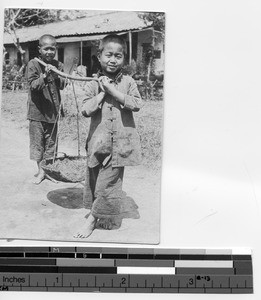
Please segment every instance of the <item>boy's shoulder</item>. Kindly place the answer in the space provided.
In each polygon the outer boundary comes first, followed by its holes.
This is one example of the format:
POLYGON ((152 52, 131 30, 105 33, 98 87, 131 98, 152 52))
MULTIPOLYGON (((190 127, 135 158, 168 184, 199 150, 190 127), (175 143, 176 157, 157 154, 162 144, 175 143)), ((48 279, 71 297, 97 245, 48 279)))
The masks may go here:
POLYGON ((125 73, 121 72, 123 73, 119 73, 116 77, 116 80, 118 80, 131 81, 133 78, 129 75, 125 73))
POLYGON ((121 79, 123 82, 128 83, 135 83, 135 80, 130 75, 126 74, 122 74, 121 79))
MULTIPOLYGON (((55 67, 62 66, 63 66, 63 63, 55 59, 53 60, 52 60, 51 64, 55 66, 55 67)), ((39 64, 39 62, 35 59, 37 58, 32 58, 34 59, 29 60, 28 65, 29 63, 32 64, 39 64)))
POLYGON ((36 59, 32 58, 34 59, 29 60, 26 66, 27 71, 31 71, 36 72, 34 71, 41 72, 42 72, 42 68, 39 63, 38 63, 36 59))
POLYGON ((39 64, 35 58, 32 59, 28 61, 28 65, 32 65, 39 64))
MULTIPOLYGON (((45 67, 39 63, 35 58, 34 58, 30 60, 27 65, 28 68, 33 68, 33 67, 35 68, 42 69, 45 67)), ((54 59, 51 63, 51 64, 59 70, 63 70, 64 66, 64 64, 63 63, 59 61, 54 59)))
POLYGON ((39 66, 40 68, 41 64, 34 58, 32 58, 32 59, 28 61, 27 66, 33 66, 38 67, 39 66))

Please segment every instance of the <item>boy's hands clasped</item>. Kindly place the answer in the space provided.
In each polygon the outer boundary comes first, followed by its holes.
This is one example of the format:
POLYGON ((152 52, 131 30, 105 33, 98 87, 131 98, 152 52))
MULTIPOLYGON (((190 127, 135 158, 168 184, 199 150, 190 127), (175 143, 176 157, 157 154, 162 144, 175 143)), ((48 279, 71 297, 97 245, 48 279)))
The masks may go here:
POLYGON ((100 79, 100 82, 102 87, 104 91, 105 92, 106 92, 112 95, 116 90, 115 86, 114 86, 113 82, 109 77, 105 76, 102 76, 98 79, 100 79))
POLYGON ((101 88, 104 90, 100 93, 102 93, 104 98, 105 93, 107 93, 114 97, 116 100, 122 104, 124 104, 124 94, 119 91, 118 91, 113 82, 109 77, 105 76, 102 76, 98 79, 100 80, 101 88))

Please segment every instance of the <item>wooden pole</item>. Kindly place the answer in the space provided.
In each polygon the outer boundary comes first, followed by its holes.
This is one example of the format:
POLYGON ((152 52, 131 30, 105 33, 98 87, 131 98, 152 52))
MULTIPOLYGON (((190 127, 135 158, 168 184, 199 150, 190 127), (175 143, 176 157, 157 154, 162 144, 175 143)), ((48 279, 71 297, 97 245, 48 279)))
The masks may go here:
MULTIPOLYGON (((152 64, 153 60, 153 56, 151 56, 149 61, 148 66, 147 77, 149 81, 149 78, 151 71, 152 64)), ((151 45, 152 47, 152 51, 154 51, 155 43, 155 38, 154 29, 152 29, 152 41, 151 45)))
MULTIPOLYGON (((67 79, 82 81, 97 81, 102 91, 104 91, 104 89, 99 79, 100 78, 92 77, 81 77, 75 76, 68 74, 65 73, 58 70, 57 68, 53 67, 52 71, 56 73, 60 76, 67 79)), ((46 67, 47 65, 46 63, 39 59, 40 58, 35 57, 34 59, 44 66, 46 67)))
POLYGON ((130 30, 128 34, 129 36, 129 65, 131 65, 132 57, 132 33, 130 30))
POLYGON ((83 42, 81 39, 80 44, 80 65, 82 65, 83 55, 83 42))
MULTIPOLYGON (((150 93, 151 100, 152 99, 154 99, 154 89, 150 80, 150 76, 153 60, 153 56, 152 54, 149 60, 147 74, 147 81, 149 85, 150 93)), ((152 42, 151 44, 152 48, 152 52, 154 52, 155 42, 155 35, 153 27, 152 30, 152 42)))
MULTIPOLYGON (((56 73, 62 77, 65 78, 73 80, 84 81, 93 81, 91 80, 98 81, 99 83, 99 79, 94 77, 79 77, 64 73, 64 72, 58 70, 57 68, 53 67, 52 71, 56 73)), ((40 58, 35 57, 34 59, 44 66, 46 67, 47 65, 46 63, 39 59, 40 58)))

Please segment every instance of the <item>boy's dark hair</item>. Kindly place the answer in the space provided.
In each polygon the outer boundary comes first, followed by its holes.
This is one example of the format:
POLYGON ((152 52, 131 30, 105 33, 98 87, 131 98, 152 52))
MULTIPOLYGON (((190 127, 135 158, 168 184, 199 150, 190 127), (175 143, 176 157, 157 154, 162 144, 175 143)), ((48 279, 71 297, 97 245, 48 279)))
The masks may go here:
POLYGON ((110 42, 114 42, 120 44, 122 46, 123 50, 124 57, 126 57, 127 51, 127 46, 125 40, 120 36, 116 34, 110 34, 106 36, 100 41, 99 48, 99 54, 101 54, 106 44, 110 42))
POLYGON ((39 46, 41 46, 42 45, 44 40, 47 39, 52 40, 56 45, 56 41, 55 37, 49 34, 46 34, 42 35, 39 39, 39 46))

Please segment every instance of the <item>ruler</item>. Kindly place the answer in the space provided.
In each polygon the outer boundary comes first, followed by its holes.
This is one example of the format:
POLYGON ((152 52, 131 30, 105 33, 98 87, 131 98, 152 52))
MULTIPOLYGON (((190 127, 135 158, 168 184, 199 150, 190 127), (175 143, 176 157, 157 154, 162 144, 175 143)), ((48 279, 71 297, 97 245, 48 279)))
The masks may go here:
POLYGON ((192 249, 124 248, 71 247, 0 247, 0 291, 37 291, 82 292, 129 293, 191 293, 238 294, 253 293, 253 281, 252 258, 250 251, 237 251, 229 249, 192 249))

